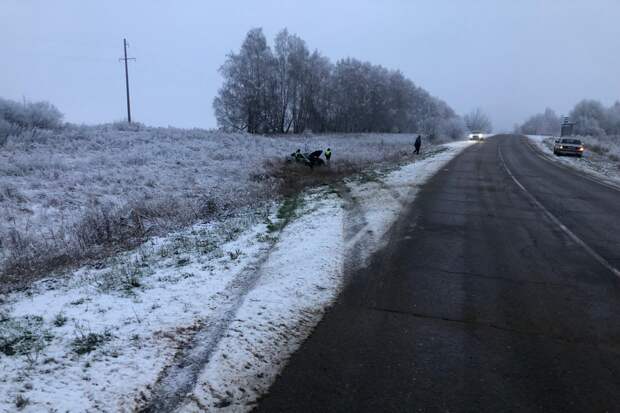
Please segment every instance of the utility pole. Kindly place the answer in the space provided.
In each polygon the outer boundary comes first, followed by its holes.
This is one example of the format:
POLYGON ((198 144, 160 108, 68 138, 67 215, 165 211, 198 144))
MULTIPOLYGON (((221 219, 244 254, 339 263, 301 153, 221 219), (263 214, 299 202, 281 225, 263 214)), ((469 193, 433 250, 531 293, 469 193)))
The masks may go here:
POLYGON ((129 88, 128 65, 128 60, 135 60, 135 58, 127 58, 127 42, 125 38, 123 40, 124 57, 119 59, 119 61, 124 61, 125 70, 126 90, 127 111, 127 115, 128 123, 131 123, 131 118, 130 99, 129 88))

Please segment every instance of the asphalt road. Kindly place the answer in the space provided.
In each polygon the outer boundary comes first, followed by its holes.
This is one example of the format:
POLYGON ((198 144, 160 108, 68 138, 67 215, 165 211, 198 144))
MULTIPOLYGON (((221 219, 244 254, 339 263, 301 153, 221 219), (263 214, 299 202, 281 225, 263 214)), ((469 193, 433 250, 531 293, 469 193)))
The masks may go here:
POLYGON ((392 229, 387 247, 375 255, 370 266, 351 275, 350 281, 337 302, 298 351, 255 411, 265 412, 593 412, 620 411, 620 279, 610 268, 620 268, 620 192, 595 182, 538 156, 522 137, 498 136, 473 146, 454 159, 422 188, 417 198, 392 229), (512 179, 509 171, 528 193, 512 179))

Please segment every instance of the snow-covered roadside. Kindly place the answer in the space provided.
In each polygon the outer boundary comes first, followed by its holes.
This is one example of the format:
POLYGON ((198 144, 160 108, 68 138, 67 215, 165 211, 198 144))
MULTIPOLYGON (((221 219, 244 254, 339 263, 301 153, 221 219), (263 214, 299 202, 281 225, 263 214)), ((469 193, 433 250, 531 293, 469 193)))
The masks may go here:
POLYGON ((310 212, 305 213, 285 229, 276 247, 263 267, 260 282, 246 298, 237 314, 237 318, 200 376, 195 389, 178 412, 226 411, 241 412, 250 410, 262 394, 266 392, 290 356, 301 344, 320 320, 324 312, 335 300, 343 284, 345 259, 348 248, 362 237, 369 237, 365 258, 382 245, 383 237, 404 206, 414 198, 419 186, 440 169, 451 159, 472 143, 468 142, 453 142, 435 149, 425 158, 382 175, 377 175, 370 181, 353 181, 348 184, 366 224, 351 238, 347 240, 345 228, 348 224, 341 199, 331 195, 306 201, 310 212))
POLYGON ((171 362, 178 348, 183 346, 200 326, 209 320, 229 298, 230 285, 245 268, 270 248, 268 225, 250 216, 230 220, 220 227, 198 226, 163 239, 154 240, 133 253, 119 258, 111 266, 101 270, 83 269, 69 279, 44 280, 25 292, 15 293, 3 298, 0 315, 0 411, 14 411, 20 400, 26 400, 23 411, 131 411, 149 391, 161 371, 171 362))
POLYGON ((364 225, 354 234, 347 234, 349 222, 344 209, 345 200, 329 189, 314 191, 305 197, 293 214, 293 219, 279 232, 268 222, 277 220, 273 211, 227 223, 220 228, 199 226, 153 242, 133 253, 124 255, 111 267, 99 270, 84 269, 70 279, 41 281, 29 291, 8 295, 0 305, 0 411, 13 411, 18 405, 25 411, 131 411, 153 398, 154 384, 166 368, 173 364, 178 352, 192 342, 198 332, 207 332, 232 307, 234 316, 217 342, 185 403, 180 406, 179 411, 199 411, 216 407, 229 411, 247 411, 269 387, 290 356, 310 333, 325 311, 333 302, 342 286, 347 249, 362 238, 371 237, 367 254, 380 247, 382 238, 404 205, 414 197, 418 187, 471 142, 456 142, 432 150, 423 158, 387 173, 347 183, 364 225), (249 271, 258 271, 247 290, 238 286, 249 271))
POLYGON ((419 190, 419 186, 425 182, 455 156, 467 147, 476 143, 472 141, 460 141, 444 144, 436 147, 425 153, 423 158, 412 163, 405 165, 386 174, 378 175, 364 182, 355 181, 348 184, 352 197, 362 208, 365 225, 349 242, 349 244, 356 242, 358 238, 364 236, 372 238, 372 243, 365 243, 370 246, 365 258, 382 245, 384 235, 398 216, 403 206, 411 202, 419 190))
POLYGON ((586 150, 582 158, 566 156, 555 156, 553 153, 553 147, 556 137, 540 135, 527 135, 528 139, 548 158, 555 161, 594 176, 607 182, 620 186, 620 162, 598 153, 590 149, 587 141, 585 142, 586 150))
POLYGON ((305 200, 305 211, 301 211, 301 217, 285 228, 275 249, 261 269, 262 276, 253 290, 247 295, 232 324, 200 376, 193 394, 179 411, 212 411, 217 407, 233 411, 247 411, 256 399, 268 389, 288 357, 301 343, 320 319, 327 306, 335 299, 342 283, 342 268, 344 252, 343 235, 344 215, 340 199, 333 194, 324 198, 318 194, 305 200))

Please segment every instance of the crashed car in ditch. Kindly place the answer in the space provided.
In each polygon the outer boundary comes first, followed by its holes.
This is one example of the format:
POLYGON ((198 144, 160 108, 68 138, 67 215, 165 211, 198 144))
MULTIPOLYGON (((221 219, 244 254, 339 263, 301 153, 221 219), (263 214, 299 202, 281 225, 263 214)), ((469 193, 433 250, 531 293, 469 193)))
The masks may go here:
POLYGON ((579 139, 567 138, 562 138, 555 141, 553 149, 553 153, 558 156, 563 155, 571 155, 575 156, 582 157, 585 150, 583 143, 579 139))
POLYGON ((298 151, 291 154, 291 157, 295 162, 302 163, 311 168, 317 166, 321 166, 325 165, 325 161, 320 157, 323 152, 322 150, 318 150, 310 153, 303 153, 298 150, 298 151))

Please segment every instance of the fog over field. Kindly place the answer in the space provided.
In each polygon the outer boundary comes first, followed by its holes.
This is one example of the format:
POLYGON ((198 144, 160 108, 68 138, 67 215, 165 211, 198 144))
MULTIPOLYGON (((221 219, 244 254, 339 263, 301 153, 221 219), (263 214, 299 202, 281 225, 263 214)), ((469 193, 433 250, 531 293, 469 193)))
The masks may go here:
POLYGON ((490 115, 496 129, 511 129, 514 124, 549 106, 563 115, 582 98, 593 98, 609 106, 616 98, 620 85, 618 52, 620 3, 614 0, 535 1, 503 2, 484 0, 471 2, 455 1, 381 1, 361 0, 300 2, 262 1, 259 6, 249 1, 206 2, 194 1, 175 3, 143 1, 128 2, 112 1, 94 3, 71 0, 57 2, 4 0, 1 8, 0 50, 5 58, 0 68, 0 96, 11 99, 46 100, 54 103, 71 122, 102 123, 124 118, 124 81, 120 56, 123 36, 130 41, 129 55, 137 58, 130 66, 135 119, 149 125, 187 127, 216 127, 211 103, 222 81, 217 71, 228 53, 238 48, 248 30, 260 26, 270 40, 284 27, 303 38, 312 50, 316 48, 333 61, 350 56, 402 71, 404 75, 448 103, 459 115, 479 106, 490 115))

